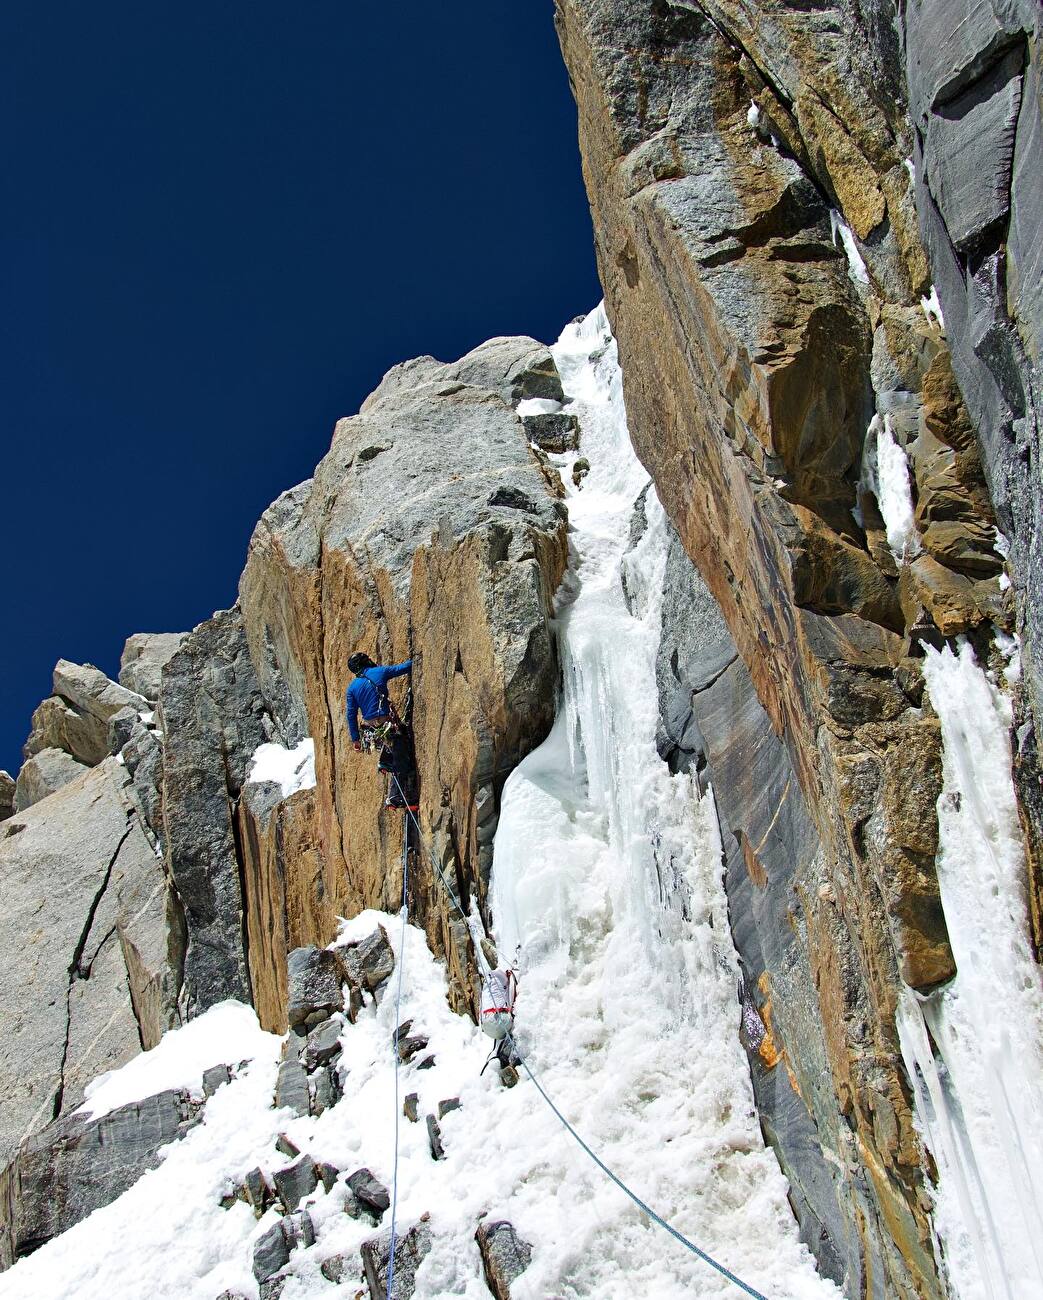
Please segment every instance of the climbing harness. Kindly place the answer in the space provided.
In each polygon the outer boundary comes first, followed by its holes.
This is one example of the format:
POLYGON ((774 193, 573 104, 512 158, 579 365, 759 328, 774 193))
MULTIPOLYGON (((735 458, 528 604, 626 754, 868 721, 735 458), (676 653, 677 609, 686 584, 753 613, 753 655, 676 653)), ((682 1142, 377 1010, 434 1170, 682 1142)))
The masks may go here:
MULTIPOLYGON (((651 1220, 697 1257, 754 1300, 770 1300, 765 1295, 748 1284, 689 1239, 658 1214, 607 1166, 563 1115, 519 1051, 512 1026, 505 1033, 498 1035, 496 1045, 483 1067, 482 1074, 495 1055, 502 1060, 501 1051, 505 1048, 509 1051, 511 1064, 520 1065, 547 1105, 570 1135, 602 1171, 651 1220)), ((429 846, 425 843, 415 812, 407 808, 406 843, 408 847, 410 819, 416 829, 417 843, 425 847, 427 856, 444 887, 450 902, 468 927, 475 949, 476 961, 483 979, 483 1012, 487 990, 491 1007, 496 996, 489 987, 495 976, 505 976, 507 984, 512 978, 516 982, 513 971, 493 971, 488 965, 481 945, 477 919, 465 913, 429 846)), ((398 1051, 395 1055, 396 1087, 395 1155, 390 1259, 386 1300, 390 1300, 395 1248, 395 1206, 397 1201, 398 1127, 398 1051)), ((401 952, 404 956, 405 930, 407 909, 405 877, 406 850, 403 852, 403 934, 401 952)), ((505 996, 497 1014, 509 1007, 513 1023, 513 993, 508 1001, 505 996)), ((399 1000, 396 1005, 396 1026, 399 1022, 402 958, 400 955, 399 1000)), ((393 772, 392 777, 402 796, 402 789, 393 772)))

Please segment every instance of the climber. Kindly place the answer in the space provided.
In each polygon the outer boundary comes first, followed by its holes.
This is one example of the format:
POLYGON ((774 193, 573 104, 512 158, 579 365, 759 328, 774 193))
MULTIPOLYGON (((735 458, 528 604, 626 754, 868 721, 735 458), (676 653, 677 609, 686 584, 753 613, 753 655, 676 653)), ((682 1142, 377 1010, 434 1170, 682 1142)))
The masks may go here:
POLYGON ((355 676, 346 693, 347 719, 353 747, 357 752, 379 749, 379 770, 389 774, 390 784, 385 807, 417 811, 416 769, 410 732, 390 701, 387 684, 391 679, 411 673, 412 660, 391 666, 376 665, 366 653, 356 652, 348 660, 348 668, 355 676))

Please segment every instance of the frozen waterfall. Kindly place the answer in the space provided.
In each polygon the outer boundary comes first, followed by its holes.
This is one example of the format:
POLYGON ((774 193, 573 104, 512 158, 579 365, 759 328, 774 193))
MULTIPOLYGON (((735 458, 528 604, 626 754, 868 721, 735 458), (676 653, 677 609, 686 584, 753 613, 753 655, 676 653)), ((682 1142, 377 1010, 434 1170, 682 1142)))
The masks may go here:
MULTIPOLYGON (((728 925, 719 834, 712 796, 702 798, 690 777, 670 774, 655 749, 657 702, 655 670, 666 547, 665 517, 652 489, 647 492, 645 533, 630 547, 635 501, 650 482, 628 442, 616 348, 601 308, 566 329, 553 351, 591 469, 577 489, 570 480, 574 456, 557 457, 568 493, 573 553, 557 619, 565 688, 552 734, 511 774, 504 791, 493 866, 492 908, 500 954, 520 966, 519 1039, 553 1097, 611 1167, 684 1232, 759 1289, 787 1298, 836 1295, 800 1244, 775 1156, 762 1147, 745 1057, 738 1040, 737 965, 728 925)), ((555 1169, 561 1213, 542 1228, 557 1238, 516 1284, 519 1299, 569 1291, 570 1277, 581 1268, 585 1295, 726 1296, 735 1289, 653 1227, 559 1130, 541 1136, 541 1160, 555 1169)))

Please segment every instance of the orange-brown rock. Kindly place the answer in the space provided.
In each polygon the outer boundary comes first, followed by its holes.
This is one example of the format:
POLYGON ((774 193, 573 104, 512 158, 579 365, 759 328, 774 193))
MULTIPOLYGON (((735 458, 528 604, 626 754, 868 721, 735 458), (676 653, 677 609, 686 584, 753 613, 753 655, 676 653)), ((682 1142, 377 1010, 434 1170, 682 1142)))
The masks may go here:
MULTIPOLYGON (((487 845, 503 781, 520 758, 545 735, 552 722, 557 668, 548 618, 566 559, 564 512, 531 452, 513 404, 527 396, 562 397, 548 350, 527 339, 493 340, 450 367, 425 357, 392 370, 357 416, 341 421, 314 479, 285 494, 263 515, 252 540, 239 592, 245 627, 263 690, 284 717, 288 737, 313 736, 317 787, 258 819, 249 807, 241 811, 247 860, 247 940, 255 994, 264 1024, 279 1025, 285 947, 331 941, 338 917, 368 906, 396 909, 401 895, 402 813, 383 809, 385 786, 372 757, 352 751, 344 711, 348 656, 357 648, 386 663, 410 657, 423 834, 465 905, 483 901, 492 851, 487 845)), ((434 948, 447 956, 454 1001, 463 1008, 472 1001, 470 939, 421 851, 411 862, 411 916, 426 926, 434 948)), ((405 687, 392 691, 404 710, 405 687)))

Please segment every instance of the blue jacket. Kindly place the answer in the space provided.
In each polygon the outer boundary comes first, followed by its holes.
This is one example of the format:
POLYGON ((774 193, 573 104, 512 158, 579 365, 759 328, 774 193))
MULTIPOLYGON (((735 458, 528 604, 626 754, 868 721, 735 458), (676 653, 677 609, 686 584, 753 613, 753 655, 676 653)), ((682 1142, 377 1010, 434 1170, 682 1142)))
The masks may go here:
POLYGON ((390 706, 387 685, 388 680, 410 673, 411 659, 394 666, 374 666, 366 669, 350 683, 346 693, 347 719, 352 742, 357 742, 359 738, 358 717, 360 713, 364 720, 381 717, 388 714, 390 706))

